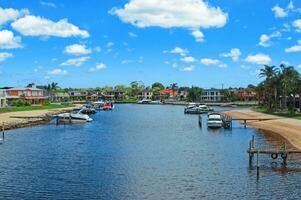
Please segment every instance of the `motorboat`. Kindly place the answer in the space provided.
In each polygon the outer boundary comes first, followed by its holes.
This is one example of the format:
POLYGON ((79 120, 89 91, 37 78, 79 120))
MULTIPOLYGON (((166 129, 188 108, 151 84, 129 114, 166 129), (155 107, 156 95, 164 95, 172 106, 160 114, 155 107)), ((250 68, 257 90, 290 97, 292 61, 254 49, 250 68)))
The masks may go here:
POLYGON ((218 113, 210 113, 209 115, 208 113, 207 123, 207 127, 210 128, 222 128, 223 126, 222 116, 218 113))
POLYGON ((139 100, 138 103, 139 104, 150 104, 152 101, 149 99, 141 99, 143 100, 139 100))
POLYGON ((156 101, 152 101, 148 104, 164 104, 159 100, 154 100, 156 101))
POLYGON ((187 114, 200 114, 207 113, 211 111, 212 111, 214 110, 210 108, 206 105, 205 105, 189 104, 186 108, 185 106, 184 113, 187 114))
POLYGON ((94 102, 93 104, 95 109, 98 110, 105 110, 103 111, 113 110, 115 107, 113 103, 112 102, 108 102, 98 101, 99 102, 94 102))
POLYGON ((90 115, 91 114, 95 114, 96 112, 96 110, 93 105, 89 104, 86 104, 82 106, 82 112, 81 110, 82 114, 86 114, 90 115))
POLYGON ((60 114, 57 116, 58 122, 67 123, 81 123, 90 122, 94 120, 88 116, 90 115, 84 114, 82 113, 83 109, 81 108, 75 108, 69 113, 64 113, 60 114))

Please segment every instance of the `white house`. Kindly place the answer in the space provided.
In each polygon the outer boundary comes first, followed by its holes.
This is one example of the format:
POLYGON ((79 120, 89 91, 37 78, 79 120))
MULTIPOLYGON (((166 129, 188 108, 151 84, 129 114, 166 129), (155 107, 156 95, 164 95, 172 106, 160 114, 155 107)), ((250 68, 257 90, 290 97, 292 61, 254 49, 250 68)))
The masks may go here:
POLYGON ((203 90, 201 98, 203 102, 220 102, 224 100, 224 96, 221 91, 222 90, 216 89, 207 89, 203 90))

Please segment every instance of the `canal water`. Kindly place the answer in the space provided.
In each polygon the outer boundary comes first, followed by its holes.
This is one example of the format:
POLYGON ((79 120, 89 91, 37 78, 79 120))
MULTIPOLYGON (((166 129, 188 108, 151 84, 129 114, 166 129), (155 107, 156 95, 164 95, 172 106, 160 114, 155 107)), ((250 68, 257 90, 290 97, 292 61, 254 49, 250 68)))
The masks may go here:
POLYGON ((0 199, 93 199, 116 200, 136 200, 149 199, 153 200, 202 199, 301 199, 301 165, 298 158, 289 158, 287 170, 282 168, 281 161, 273 162, 268 156, 260 158, 261 171, 259 180, 257 179, 255 167, 249 167, 247 149, 249 141, 254 134, 258 146, 272 146, 279 145, 280 141, 249 127, 245 129, 235 122, 232 130, 208 130, 206 126, 199 127, 197 115, 184 115, 182 106, 138 105, 117 105, 115 110, 111 112, 100 112, 92 116, 94 122, 80 125, 58 125, 52 124, 8 131, 4 145, 0 145, 0 199))

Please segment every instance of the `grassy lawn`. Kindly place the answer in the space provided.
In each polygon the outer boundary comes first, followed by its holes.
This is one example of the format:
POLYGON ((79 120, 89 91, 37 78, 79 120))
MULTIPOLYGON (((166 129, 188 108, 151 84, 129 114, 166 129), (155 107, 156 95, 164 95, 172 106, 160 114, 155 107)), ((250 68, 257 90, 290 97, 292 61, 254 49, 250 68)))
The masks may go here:
POLYGON ((30 106, 26 106, 14 107, 10 107, 0 108, 0 113, 10 112, 21 111, 39 110, 58 109, 71 107, 74 105, 64 105, 48 104, 44 104, 46 105, 38 106, 40 105, 30 106))
POLYGON ((115 103, 137 103, 137 99, 126 99, 124 100, 116 100, 115 103))
POLYGON ((262 107, 258 107, 254 110, 257 112, 266 113, 266 114, 270 114, 283 117, 291 118, 301 120, 301 114, 299 113, 291 113, 287 112, 283 113, 270 111, 267 109, 262 107))

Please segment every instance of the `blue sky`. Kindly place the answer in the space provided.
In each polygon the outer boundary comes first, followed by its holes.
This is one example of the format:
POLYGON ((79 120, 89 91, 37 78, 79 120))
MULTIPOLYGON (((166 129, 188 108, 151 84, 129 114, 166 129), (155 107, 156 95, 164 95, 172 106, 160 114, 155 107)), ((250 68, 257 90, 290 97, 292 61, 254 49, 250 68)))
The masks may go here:
POLYGON ((66 0, 54 1, 36 1, 0 0, 0 86, 21 86, 31 82, 46 84, 54 81, 65 87, 92 87, 108 85, 127 84, 134 80, 141 81, 148 85, 154 82, 158 81, 168 85, 175 82, 179 85, 209 87, 245 86, 250 83, 255 84, 259 83, 258 71, 264 64, 277 65, 284 63, 292 65, 301 71, 301 1, 262 1, 256 3, 252 0, 145 0, 108 0, 70 1, 66 0))

